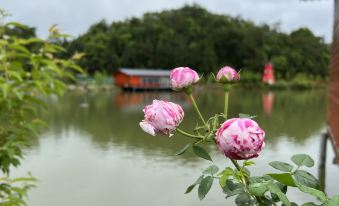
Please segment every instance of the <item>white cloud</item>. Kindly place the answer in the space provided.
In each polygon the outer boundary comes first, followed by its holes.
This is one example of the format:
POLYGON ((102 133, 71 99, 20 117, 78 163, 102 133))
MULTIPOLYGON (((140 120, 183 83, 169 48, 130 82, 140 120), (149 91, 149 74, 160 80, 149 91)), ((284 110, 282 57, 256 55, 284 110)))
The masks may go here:
POLYGON ((2 7, 13 14, 11 20, 19 21, 37 28, 39 36, 45 36, 49 27, 53 24, 58 24, 63 31, 76 36, 86 31, 90 25, 102 19, 109 21, 113 21, 122 20, 134 16, 141 16, 143 13, 151 11, 160 11, 164 9, 178 8, 186 4, 196 3, 215 13, 237 16, 241 16, 246 19, 249 19, 257 23, 267 23, 272 24, 280 21, 282 31, 289 32, 297 28, 307 26, 317 35, 325 37, 326 41, 330 42, 332 37, 333 9, 334 0, 328 0, 308 2, 304 2, 297 0, 136 0, 55 0, 3 0, 2 7))

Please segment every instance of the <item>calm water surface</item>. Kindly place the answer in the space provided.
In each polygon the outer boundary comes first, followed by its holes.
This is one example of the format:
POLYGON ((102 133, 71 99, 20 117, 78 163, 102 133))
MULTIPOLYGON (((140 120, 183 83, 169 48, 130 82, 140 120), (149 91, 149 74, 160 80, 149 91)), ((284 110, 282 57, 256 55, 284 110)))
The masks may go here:
MULTIPOLYGON (((142 108, 156 98, 166 99, 183 105, 185 117, 182 127, 187 130, 195 125, 197 119, 187 98, 178 93, 123 93, 118 90, 108 92, 78 93, 68 93, 61 99, 49 99, 50 111, 44 115, 51 127, 37 139, 32 140, 33 146, 26 151, 26 159, 15 175, 22 175, 30 171, 39 179, 38 186, 30 193, 29 206, 133 206, 137 205, 154 206, 192 206, 202 205, 206 206, 233 205, 233 199, 227 201, 215 181, 211 191, 203 201, 199 202, 196 189, 189 195, 184 194, 186 187, 194 181, 203 169, 210 165, 210 162, 197 158, 190 152, 178 157, 173 155, 190 140, 177 134, 171 138, 150 136, 141 131, 137 123, 143 118, 142 108)), ((326 90, 306 91, 278 91, 272 92, 255 90, 251 91, 233 90, 231 95, 229 116, 237 116, 240 112, 259 116, 255 119, 266 130, 266 146, 252 170, 254 174, 274 172, 271 168, 264 166, 271 160, 288 160, 293 153, 308 153, 316 160, 315 167, 310 170, 314 174, 319 175, 319 171, 321 148, 321 134, 325 131, 326 113, 326 90)), ((223 111, 222 91, 212 90, 202 90, 196 94, 200 96, 198 102, 205 116, 223 111)), ((339 194, 338 180, 339 176, 339 166, 332 164, 333 154, 332 145, 328 141, 325 177, 326 189, 329 195, 339 194)), ((207 146, 217 166, 223 167, 231 164, 213 145, 207 146)), ((292 190, 288 191, 295 201, 300 203, 313 200, 292 190)))

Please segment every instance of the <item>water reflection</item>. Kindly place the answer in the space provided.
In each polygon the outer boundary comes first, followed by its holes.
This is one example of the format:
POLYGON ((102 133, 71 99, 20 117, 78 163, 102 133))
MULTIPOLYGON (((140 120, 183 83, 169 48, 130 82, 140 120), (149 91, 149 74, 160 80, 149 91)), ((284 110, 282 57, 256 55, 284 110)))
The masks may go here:
POLYGON ((270 116, 272 112, 274 100, 275 95, 272 91, 268 91, 268 92, 262 95, 262 100, 263 110, 265 115, 270 116))
POLYGON ((175 102, 181 105, 184 109, 190 106, 190 102, 188 97, 181 93, 167 92, 118 92, 113 99, 113 106, 118 108, 126 112, 139 112, 143 109, 144 105, 150 104, 154 99, 158 99, 163 100, 175 102))
MULTIPOLYGON (((78 107, 83 101, 83 94, 69 93, 64 98, 57 101, 50 102, 51 106, 48 115, 46 118, 51 125, 52 132, 60 132, 71 128, 77 128, 82 131, 88 133, 94 143, 99 145, 104 148, 110 143, 132 147, 138 150, 142 150, 146 153, 153 151, 160 150, 170 154, 174 153, 184 144, 189 140, 181 137, 174 137, 168 142, 166 137, 159 137, 153 138, 142 132, 138 126, 138 122, 143 118, 142 108, 156 98, 165 99, 184 105, 185 116, 182 127, 187 130, 193 128, 198 122, 192 107, 185 96, 179 93, 122 93, 119 91, 113 93, 89 93, 87 99, 89 107, 85 108, 78 107)), ((325 125, 325 93, 322 91, 307 91, 299 92, 283 91, 266 93, 261 91, 255 91, 233 90, 230 95, 230 107, 229 112, 231 117, 236 117, 240 113, 245 113, 253 115, 258 115, 256 119, 267 132, 267 142, 273 145, 272 147, 278 143, 281 136, 286 136, 289 140, 298 144, 302 144, 325 125)), ((212 90, 207 93, 199 93, 194 95, 199 96, 198 103, 201 107, 202 113, 206 115, 211 115, 219 112, 223 110, 222 91, 216 90, 212 90)), ((185 160, 192 160, 193 155, 187 155, 185 160)))
MULTIPOLYGON (((50 125, 49 130, 38 139, 32 142, 34 146, 30 149, 22 167, 24 171, 31 170, 41 181, 36 191, 32 196, 32 205, 39 206, 47 205, 52 206, 62 205, 83 206, 95 205, 98 199, 102 200, 100 206, 117 205, 131 206, 136 204, 169 206, 180 205, 200 205, 209 206, 225 204, 224 196, 215 185, 205 201, 199 202, 195 192, 188 196, 183 195, 184 188, 198 177, 197 173, 211 163, 195 157, 191 151, 180 157, 173 156, 177 151, 190 140, 180 136, 168 137, 152 137, 141 131, 137 124, 143 117, 142 108, 156 98, 169 100, 184 105, 185 117, 182 126, 187 131, 196 125, 197 118, 191 105, 181 93, 122 93, 118 90, 111 92, 85 93, 68 93, 62 99, 50 99, 50 108, 44 117, 50 125), (87 107, 80 106, 86 99, 87 107), (54 195, 61 192, 59 196, 54 195)), ((325 127, 326 94, 323 90, 305 91, 288 91, 270 92, 258 90, 251 91, 238 89, 231 92, 229 113, 231 117, 236 117, 240 113, 246 113, 259 116, 255 118, 267 133, 266 146, 262 153, 261 157, 253 168, 255 174, 272 172, 271 168, 267 167, 267 163, 273 159, 287 161, 293 153, 303 152, 311 154, 317 161, 321 160, 319 155, 323 152, 320 148, 321 140, 320 135, 325 127)), ((223 94, 221 90, 212 89, 195 93, 204 116, 212 115, 223 110, 223 94)), ((327 171, 321 169, 325 167, 319 163, 320 169, 313 168, 312 173, 319 175, 327 182, 326 187, 330 194, 339 193, 335 182, 339 172, 326 162, 327 171)), ((214 158, 214 163, 220 166, 227 164, 227 160, 213 146, 208 147, 214 158)), ((301 202, 306 202, 307 198, 298 194, 292 197, 301 202)), ((331 153, 328 158, 333 158, 331 153)), ((231 199, 228 203, 233 204, 231 199)))

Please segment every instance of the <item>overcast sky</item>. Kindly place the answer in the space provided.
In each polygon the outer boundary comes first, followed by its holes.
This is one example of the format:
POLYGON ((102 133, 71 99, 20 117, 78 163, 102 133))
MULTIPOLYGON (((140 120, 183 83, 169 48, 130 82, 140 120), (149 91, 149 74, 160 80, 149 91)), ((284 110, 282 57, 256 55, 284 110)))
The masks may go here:
POLYGON ((309 27, 316 35, 324 37, 328 43, 332 40, 332 32, 333 10, 334 0, 326 0, 311 2, 304 2, 297 0, 1 0, 0 7, 8 11, 12 14, 11 20, 18 21, 37 28, 38 35, 43 37, 46 36, 48 28, 53 24, 58 24, 61 30, 66 33, 76 36, 86 31, 90 25, 105 18, 108 22, 122 20, 134 16, 140 17, 143 13, 151 11, 159 11, 166 9, 178 8, 186 4, 191 4, 196 3, 215 13, 235 16, 239 15, 246 19, 249 19, 257 23, 267 23, 272 24, 277 22, 281 22, 281 30, 289 32, 300 27, 309 27))

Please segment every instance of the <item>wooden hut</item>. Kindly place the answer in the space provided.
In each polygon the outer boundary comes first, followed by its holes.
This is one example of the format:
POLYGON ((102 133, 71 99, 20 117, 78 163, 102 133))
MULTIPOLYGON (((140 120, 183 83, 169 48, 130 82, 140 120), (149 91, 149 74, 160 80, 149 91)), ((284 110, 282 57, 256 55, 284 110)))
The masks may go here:
POLYGON ((144 90, 153 89, 151 90, 160 89, 169 89, 171 88, 170 83, 170 77, 169 79, 170 71, 168 70, 164 70, 144 69, 119 68, 114 74, 113 76, 115 84, 115 85, 120 87, 124 89, 139 90, 144 90))
POLYGON ((334 11, 335 18, 333 30, 333 39, 331 55, 330 67, 329 74, 328 97, 328 107, 327 116, 329 136, 330 136, 334 147, 335 155, 336 153, 336 158, 335 162, 339 165, 339 0, 335 0, 335 4, 334 11))

